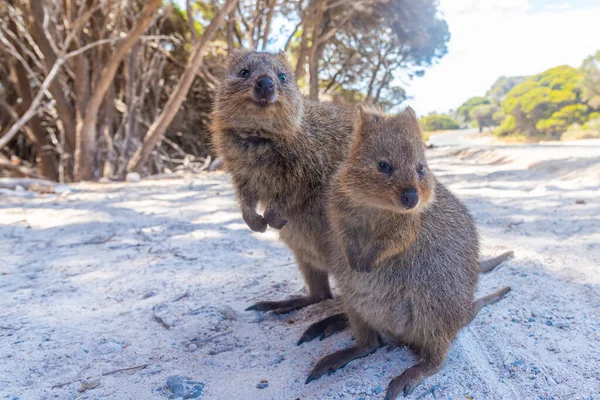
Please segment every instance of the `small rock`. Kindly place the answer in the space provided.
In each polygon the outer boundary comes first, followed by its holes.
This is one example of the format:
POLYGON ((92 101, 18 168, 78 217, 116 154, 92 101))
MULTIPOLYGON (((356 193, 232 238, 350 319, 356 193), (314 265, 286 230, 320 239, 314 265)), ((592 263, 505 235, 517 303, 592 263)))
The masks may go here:
POLYGON ((101 378, 92 378, 82 382, 81 386, 78 389, 79 392, 82 393, 88 390, 94 389, 95 388, 99 386, 101 382, 101 378))
POLYGON ((577 199, 575 202, 576 204, 581 205, 586 204, 586 201, 582 199, 577 199))
POLYGON ((126 174, 126 181, 131 183, 140 182, 141 178, 140 174, 136 172, 131 172, 126 174))
POLYGON ((100 344, 97 350, 98 353, 102 355, 107 354, 115 353, 119 352, 123 349, 123 345, 119 343, 111 341, 107 341, 107 342, 100 344))
POLYGON ((527 321, 532 322, 536 322, 536 319, 532 317, 531 317, 527 319, 529 320, 527 321))
POLYGON ((268 363, 270 366, 275 365, 280 363, 284 360, 284 356, 282 355, 277 355, 275 358, 268 363))
POLYGON ((264 313, 256 311, 253 311, 249 312, 245 312, 238 315, 240 321, 248 323, 259 323, 263 321, 264 319, 264 313))
POLYGON ((549 320, 547 320, 545 324, 545 325, 550 326, 554 325, 553 324, 553 322, 549 320))
POLYGON ((223 315, 226 320, 234 321, 237 320, 238 315, 236 311, 234 310, 229 306, 224 306, 222 310, 221 311, 223 315))
POLYGON ((565 328, 569 328, 570 326, 571 325, 567 322, 556 322, 554 325, 555 327, 563 329, 565 328))
POLYGON ((161 366, 156 366, 158 367, 141 370, 138 374, 143 376, 154 375, 159 373, 163 371, 165 369, 161 366))
POLYGON ((267 380, 261 380, 259 384, 256 385, 256 388, 261 389, 263 389, 269 386, 269 384, 267 380))
POLYGON ((142 295, 141 299, 146 299, 157 295, 159 293, 155 290, 149 290, 142 295))

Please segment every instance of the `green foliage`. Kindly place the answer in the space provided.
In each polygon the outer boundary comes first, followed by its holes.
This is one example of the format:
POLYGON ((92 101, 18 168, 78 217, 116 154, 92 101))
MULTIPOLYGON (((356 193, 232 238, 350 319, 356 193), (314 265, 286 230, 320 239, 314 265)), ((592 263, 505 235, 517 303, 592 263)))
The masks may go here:
POLYGON ((500 76, 488 91, 486 94, 486 97, 492 100, 494 103, 499 104, 503 100, 507 93, 511 90, 517 85, 524 81, 529 77, 522 76, 512 77, 508 77, 500 76))
POLYGON ((473 109, 479 106, 483 105, 487 105, 491 104, 491 99, 484 97, 473 97, 469 99, 458 108, 456 112, 458 117, 461 122, 467 123, 472 121, 471 113, 473 109))
POLYGON ((447 115, 443 114, 437 114, 433 113, 426 116, 420 118, 420 123, 424 131, 429 131, 450 130, 459 129, 460 127, 457 121, 451 117, 447 115))
POLYGON ((569 125, 564 122, 569 120, 571 111, 575 119, 579 109, 568 109, 553 118, 555 113, 564 107, 580 101, 580 90, 579 85, 582 75, 581 71, 566 65, 553 68, 527 79, 512 89, 506 96, 502 102, 503 112, 514 117, 514 129, 507 131, 508 124, 503 124, 502 134, 522 133, 529 137, 541 137, 554 138, 560 129, 564 129, 569 125))
POLYGON ((498 128, 494 131, 494 134, 501 137, 506 136, 510 134, 515 132, 516 128, 516 120, 514 116, 510 115, 508 115, 502 122, 498 128))
POLYGON ((548 136, 555 136, 566 131, 565 130, 572 124, 580 124, 588 119, 588 107, 583 104, 572 104, 561 109, 553 114, 550 118, 539 120, 536 124, 536 129, 548 136))
POLYGON ((582 80, 583 97, 587 100, 590 100, 596 97, 600 97, 600 49, 595 54, 595 55, 587 57, 582 63, 581 70, 583 75, 582 80))

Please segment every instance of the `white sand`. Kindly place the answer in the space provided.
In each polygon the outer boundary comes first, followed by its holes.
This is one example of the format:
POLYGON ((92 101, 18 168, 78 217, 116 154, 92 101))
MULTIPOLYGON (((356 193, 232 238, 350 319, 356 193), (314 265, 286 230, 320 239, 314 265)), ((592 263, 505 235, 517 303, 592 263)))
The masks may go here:
MULTIPOLYGON (((352 343, 350 331, 298 347, 295 343, 307 325, 332 312, 333 300, 283 316, 242 311, 256 300, 281 299, 301 293, 304 285, 289 251, 271 230, 265 234, 252 233, 241 220, 227 176, 218 172, 181 179, 142 182, 135 184, 76 184, 71 195, 37 195, 27 199, 5 191, 0 198, 0 399, 59 399, 84 398, 137 399, 168 398, 173 392, 163 389, 169 376, 188 377, 204 399, 382 399, 389 381, 414 362, 414 356, 407 349, 378 350, 375 354, 353 362, 336 373, 305 386, 304 379, 318 357, 352 343), (141 368, 101 375, 118 369, 137 366, 141 368), (265 389, 255 388, 263 379, 269 382, 265 389), (85 380, 88 391, 78 392, 85 380)), ((429 152, 431 168, 467 203, 478 223, 486 257, 512 248, 517 256, 490 275, 481 276, 481 294, 509 284, 514 290, 501 302, 484 309, 469 327, 462 330, 443 369, 414 390, 413 399, 437 384, 436 397, 447 399, 599 399, 600 390, 600 145, 596 142, 587 145, 529 146, 509 147, 480 145, 467 151, 445 146, 429 152)))

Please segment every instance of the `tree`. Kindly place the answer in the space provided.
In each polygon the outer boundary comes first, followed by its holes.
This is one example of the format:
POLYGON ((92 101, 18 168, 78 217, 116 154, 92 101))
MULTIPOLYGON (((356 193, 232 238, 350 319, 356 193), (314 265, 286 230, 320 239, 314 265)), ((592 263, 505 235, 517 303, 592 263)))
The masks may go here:
POLYGON ((224 6, 220 9, 195 45, 186 67, 181 78, 163 109, 149 129, 145 136, 143 144, 134 155, 127 166, 128 171, 133 171, 140 170, 157 143, 162 137, 165 131, 172 121, 185 98, 194 79, 197 71, 201 64, 205 53, 209 44, 222 24, 225 18, 235 7, 237 0, 227 0, 224 6))
POLYGON ((457 121, 448 115, 432 113, 420 118, 420 123, 424 131, 430 132, 428 131, 450 130, 459 129, 460 127, 457 121))
POLYGON ((491 104, 491 99, 484 97, 472 97, 465 102, 459 107, 456 112, 458 117, 461 122, 467 124, 472 121, 472 111, 477 107, 483 105, 487 105, 491 104))
POLYGON ((522 133, 528 137, 549 138, 556 137, 557 120, 562 120, 560 112, 553 121, 553 115, 564 107, 581 102, 581 90, 579 86, 582 74, 579 70, 566 65, 553 68, 527 79, 512 89, 506 96, 502 102, 502 109, 508 116, 496 132, 501 135, 506 135, 514 133, 522 133))
POLYGON ((583 61, 581 68, 583 74, 582 81, 583 97, 593 109, 600 110, 600 49, 595 54, 588 57, 583 61))
POLYGON ((487 92, 485 97, 491 100, 495 104, 499 105, 509 91, 517 85, 523 82, 527 77, 523 76, 509 77, 502 76, 498 78, 487 92))

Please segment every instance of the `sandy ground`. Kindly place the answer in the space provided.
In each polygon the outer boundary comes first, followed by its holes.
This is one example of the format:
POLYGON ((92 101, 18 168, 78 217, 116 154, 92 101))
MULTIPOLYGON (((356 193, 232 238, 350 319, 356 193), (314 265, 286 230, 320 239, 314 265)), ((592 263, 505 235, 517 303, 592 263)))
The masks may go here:
MULTIPOLYGON (((264 299, 282 299, 303 292, 303 284, 290 253, 273 232, 253 233, 241 221, 227 176, 218 172, 179 179, 113 184, 73 185, 73 192, 60 195, 33 195, 4 191, 0 196, 0 399, 154 399, 169 398, 238 399, 381 399, 389 382, 416 360, 408 349, 378 350, 375 354, 353 362, 336 373, 305 386, 304 379, 318 357, 352 343, 351 331, 297 347, 296 342, 307 325, 332 312, 333 300, 282 316, 242 311, 254 301, 264 299)), ((505 147, 480 143, 467 149, 447 136, 435 135, 447 145, 429 151, 431 169, 466 202, 478 222, 485 257, 512 248, 517 256, 492 273, 481 277, 480 294, 510 284, 514 289, 503 301, 484 310, 458 337, 446 363, 438 374, 422 382, 411 398, 474 399, 600 399, 600 146, 597 141, 589 144, 505 147)))

